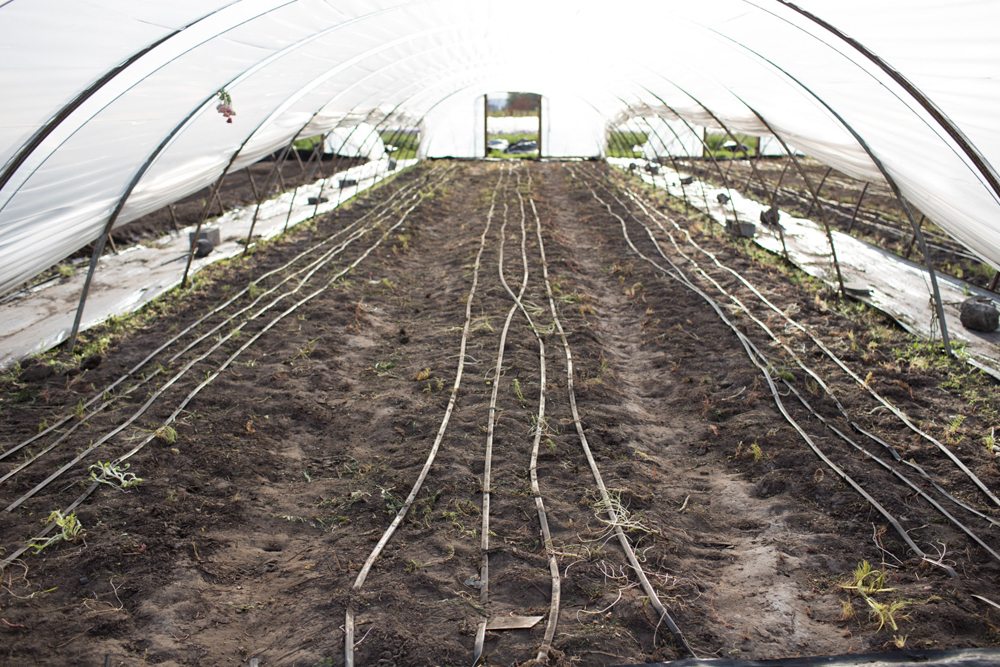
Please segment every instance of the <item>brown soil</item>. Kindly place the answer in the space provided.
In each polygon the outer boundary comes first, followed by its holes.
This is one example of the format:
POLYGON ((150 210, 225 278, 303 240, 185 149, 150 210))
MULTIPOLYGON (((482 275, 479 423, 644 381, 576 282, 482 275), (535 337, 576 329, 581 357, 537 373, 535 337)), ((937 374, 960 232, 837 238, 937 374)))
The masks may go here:
MULTIPOLYGON (((280 165, 280 170, 275 171, 276 162, 272 159, 263 160, 237 172, 227 175, 209 209, 209 216, 214 217, 222 214, 228 209, 246 205, 256 202, 254 187, 262 198, 267 198, 281 192, 366 162, 365 158, 329 157, 322 160, 310 160, 310 155, 291 152, 280 165)), ((212 187, 208 187, 157 211, 130 222, 114 231, 113 236, 116 244, 128 245, 157 238, 174 230, 185 226, 197 224, 204 214, 205 205, 212 192, 212 187)))
MULTIPOLYGON (((297 292, 259 317, 165 390, 146 413, 12 513, 0 512, 1 558, 41 530, 44 517, 87 491, 86 465, 118 456, 158 429, 161 434, 129 461, 144 483, 125 493, 103 486, 76 508, 86 536, 25 555, 5 570, 0 595, 0 663, 126 664, 316 665, 343 664, 345 611, 350 600, 356 614, 357 665, 469 664, 482 614, 547 615, 552 585, 527 472, 540 384, 537 343, 522 314, 516 314, 505 346, 492 463, 489 601, 480 601, 480 524, 486 430, 499 335, 511 302, 498 277, 501 225, 506 219, 503 271, 515 290, 521 276, 519 191, 537 206, 556 303, 572 351, 577 404, 602 478, 634 521, 627 533, 654 588, 699 656, 760 658, 889 649, 896 640, 916 649, 998 645, 1000 615, 971 595, 994 596, 999 564, 899 481, 868 462, 802 408, 779 381, 785 407, 816 444, 895 516, 922 549, 958 574, 916 558, 878 512, 821 462, 779 412, 764 379, 732 332, 700 297, 635 254, 626 243, 617 214, 641 253, 664 265, 649 237, 613 196, 622 192, 605 166, 579 163, 504 164, 436 162, 409 171, 323 220, 220 270, 165 315, 120 340, 107 353, 63 375, 29 364, 0 394, 5 450, 67 414, 177 332, 235 294, 237 288, 355 221, 371 224, 385 201, 393 210, 297 292), (464 377, 439 453, 413 506, 357 594, 351 584, 419 475, 448 405, 477 250, 495 188, 502 177, 475 295, 464 377), (896 632, 869 619, 866 601, 842 586, 862 559, 886 572, 886 591, 873 594, 876 602, 905 601, 896 632), (362 255, 386 231, 389 235, 354 271, 264 331, 266 324, 362 255), (179 413, 175 442, 161 426, 189 393, 243 345, 249 346, 179 413), (612 205, 612 216, 587 188, 612 205), (401 227, 390 228, 415 203, 401 227)), ((524 300, 547 344, 547 417, 537 472, 560 570, 562 599, 550 664, 597 665, 683 657, 595 508, 599 494, 572 421, 562 343, 552 327, 529 204, 526 246, 530 275, 524 300)), ((993 489, 1000 489, 1000 467, 980 441, 997 423, 1000 404, 994 384, 931 353, 916 356, 913 341, 876 316, 833 302, 793 271, 684 220, 698 241, 818 335, 858 374, 963 459, 993 489)), ((996 521, 1000 513, 943 455, 907 428, 744 288, 689 247, 684 250, 824 378, 856 423, 919 463, 935 481, 996 521)), ((154 359, 167 369, 127 397, 121 384, 111 407, 83 423, 63 443, 0 486, 5 506, 138 410, 152 392, 242 320, 236 319, 172 363, 178 344, 154 359)), ((773 377, 799 389, 823 417, 887 460, 884 450, 853 432, 833 402, 708 281, 693 279, 771 360, 773 377)), ((544 635, 545 620, 532 629, 486 633, 486 664, 507 665, 533 660, 544 635)), ((196 329, 201 334, 287 274, 280 272, 196 329)), ((50 433, 0 462, 0 475, 53 440, 50 433)), ((989 523, 942 500, 978 536, 989 536, 989 523)), ((687 271, 691 267, 655 226, 664 253, 687 271)), ((893 466, 930 494, 936 491, 908 468, 893 466)))

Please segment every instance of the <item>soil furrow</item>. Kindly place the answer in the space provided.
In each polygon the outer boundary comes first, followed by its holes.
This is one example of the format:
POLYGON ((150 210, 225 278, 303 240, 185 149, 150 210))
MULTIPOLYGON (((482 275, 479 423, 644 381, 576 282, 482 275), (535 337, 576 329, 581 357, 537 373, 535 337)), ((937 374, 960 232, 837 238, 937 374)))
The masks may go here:
MULTIPOLYGON (((481 621, 513 614, 546 618, 531 629, 485 631, 484 664, 529 664, 542 648, 544 665, 609 665, 684 657, 686 651, 648 594, 652 590, 696 655, 756 658, 872 651, 899 646, 927 648, 997 645, 998 616, 971 597, 991 589, 1000 567, 908 487, 867 462, 786 394, 781 400, 810 436, 906 526, 917 543, 957 571, 956 579, 912 556, 880 515, 821 463, 777 410, 766 380, 732 331, 703 299, 641 258, 627 245, 617 214, 638 251, 664 265, 656 246, 724 306, 723 313, 770 362, 773 382, 789 381, 832 424, 849 433, 852 426, 794 362, 790 350, 824 379, 853 421, 919 462, 944 488, 994 517, 963 478, 750 290, 671 230, 678 247, 624 191, 634 190, 811 331, 930 434, 948 444, 994 489, 1000 480, 995 460, 979 442, 1000 409, 995 387, 956 373, 878 319, 835 300, 781 264, 718 234, 602 164, 483 162, 423 166, 308 228, 217 271, 191 294, 103 352, 99 366, 73 375, 4 385, 9 417, 3 441, 20 442, 34 431, 40 418, 74 413, 74 407, 261 274, 376 209, 373 202, 411 184, 421 204, 345 278, 277 323, 192 400, 174 424, 176 440, 154 440, 131 461, 143 482, 126 492, 102 488, 77 509, 85 539, 58 542, 7 567, 0 590, 0 661, 21 664, 52 662, 202 664, 344 664, 346 639, 358 665, 469 664, 481 621), (492 201, 497 216, 484 238, 477 288, 470 309, 464 373, 437 455, 401 521, 399 517, 448 413, 477 253, 492 201), (489 508, 489 598, 481 597, 483 471, 491 398, 496 393, 489 508), (871 600, 896 608, 881 626, 851 580, 863 560, 886 575, 885 589, 871 600), (576 427, 562 339, 552 317, 543 272, 542 246, 550 289, 572 358, 575 409, 614 511, 600 492, 576 427), (503 271, 514 295, 521 286, 521 202, 526 206, 527 281, 520 307, 500 281, 500 233, 505 235, 503 271), (551 648, 543 640, 553 592, 549 556, 558 568, 561 596, 551 648), (691 264, 689 257, 789 348, 772 339, 691 264), (545 420, 539 425, 539 340, 545 344, 545 420), (514 306, 499 376, 494 372, 504 319, 514 306), (358 576, 387 531, 392 533, 360 586, 358 576), (552 543, 550 554, 540 533, 538 503, 543 503, 552 543), (432 192, 429 176, 451 169, 447 183, 432 192), (537 496, 529 476, 533 446, 537 445, 537 496), (622 545, 634 548, 647 590, 622 545)), ((184 396, 284 308, 277 306, 196 366, 107 451, 124 451, 161 424, 184 396)), ((3 485, 4 499, 11 498, 135 410, 167 374, 88 420, 54 453, 3 485)), ((0 515, 6 553, 39 528, 50 510, 81 494, 79 469, 47 488, 16 513, 0 515)), ((375 241, 368 235, 316 277, 321 282, 357 258, 375 241)), ((207 331, 252 299, 249 293, 196 328, 207 331)), ((176 361, 182 365, 218 341, 239 318, 176 361)), ((940 494, 910 467, 898 467, 929 493, 940 494)), ((988 523, 965 512, 971 525, 988 537, 988 523)), ((273 287, 292 267, 261 284, 273 287)))

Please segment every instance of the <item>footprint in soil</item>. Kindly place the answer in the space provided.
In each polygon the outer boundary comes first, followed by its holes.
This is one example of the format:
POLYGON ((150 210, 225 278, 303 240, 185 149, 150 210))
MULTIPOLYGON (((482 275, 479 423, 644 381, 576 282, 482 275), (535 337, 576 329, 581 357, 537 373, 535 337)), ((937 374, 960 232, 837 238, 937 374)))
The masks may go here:
POLYGON ((769 498, 782 493, 787 489, 787 482, 776 472, 772 472, 763 476, 754 486, 754 496, 758 498, 769 498))

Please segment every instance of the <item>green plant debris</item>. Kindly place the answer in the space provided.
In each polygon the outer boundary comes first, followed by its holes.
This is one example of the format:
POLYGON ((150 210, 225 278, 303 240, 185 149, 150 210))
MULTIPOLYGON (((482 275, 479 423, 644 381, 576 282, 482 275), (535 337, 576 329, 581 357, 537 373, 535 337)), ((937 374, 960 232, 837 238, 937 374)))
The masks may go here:
POLYGON ((376 375, 380 377, 393 376, 395 375, 391 372, 396 366, 396 362, 392 360, 383 360, 375 363, 373 368, 376 375))
POLYGON ((514 378, 512 382, 513 390, 515 395, 522 407, 525 403, 525 399, 520 381, 518 378, 514 378))
POLYGON ((36 555, 49 547, 59 542, 74 542, 82 538, 85 532, 75 513, 64 515, 61 510, 53 510, 43 522, 47 525, 54 523, 59 530, 59 532, 47 538, 34 539, 28 545, 36 555))
MULTIPOLYGON (((894 633, 899 630, 899 621, 906 618, 904 611, 912 605, 911 601, 899 599, 881 599, 887 593, 891 593, 895 590, 887 585, 885 572, 872 566, 868 560, 862 560, 852 572, 851 580, 839 585, 842 589, 852 591, 862 598, 869 610, 869 620, 876 625, 876 633, 888 627, 894 633)), ((842 618, 847 621, 847 610, 850 609, 853 617, 853 604, 849 600, 842 603, 842 618)), ((894 636, 894 640, 905 645, 906 637, 894 636)))
POLYGON ((175 428, 169 425, 163 425, 155 431, 155 437, 159 440, 167 444, 174 444, 177 440, 177 432, 175 428))
POLYGON ((92 480, 96 482, 125 490, 136 487, 143 483, 144 479, 137 477, 134 473, 127 472, 130 467, 128 463, 121 464, 110 461, 104 462, 100 461, 96 464, 89 466, 88 471, 92 480))

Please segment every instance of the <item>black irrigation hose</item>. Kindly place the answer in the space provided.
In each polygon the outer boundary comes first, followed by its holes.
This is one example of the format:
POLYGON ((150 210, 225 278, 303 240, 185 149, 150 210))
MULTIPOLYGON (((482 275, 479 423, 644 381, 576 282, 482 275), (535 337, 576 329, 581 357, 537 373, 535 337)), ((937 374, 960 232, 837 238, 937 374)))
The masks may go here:
MULTIPOLYGON (((485 447, 483 476, 481 489, 482 499, 480 547, 480 602, 484 611, 484 617, 478 625, 474 646, 473 665, 478 665, 482 656, 489 610, 489 566, 491 495, 492 487, 491 473, 492 469, 492 455, 495 432, 497 404, 507 338, 513 318, 528 286, 529 273, 525 250, 526 232, 523 218, 521 224, 522 276, 518 293, 513 298, 514 302, 508 310, 499 338, 489 404, 485 447)), ((506 290, 511 291, 504 275, 504 255, 509 207, 505 196, 503 203, 503 216, 499 231, 498 268, 499 277, 506 290)), ((508 181, 513 166, 508 167, 508 181)))
MULTIPOLYGON (((322 267, 317 266, 292 290, 278 297, 252 317, 238 325, 200 356, 188 362, 179 372, 153 393, 139 409, 123 423, 91 444, 72 459, 5 508, 7 512, 12 511, 82 460, 89 454, 130 425, 149 409, 164 392, 184 375, 197 363, 211 354, 240 331, 245 325, 283 300, 299 291, 312 276, 322 267)), ((337 274, 321 287, 272 320, 237 351, 236 356, 246 349, 263 334, 291 312, 329 288, 333 283, 370 254, 375 248, 379 246, 389 233, 402 225, 409 213, 423 201, 418 199, 403 215, 400 219, 357 259, 337 274)), ((228 360, 195 390, 195 394, 232 362, 234 356, 228 360)), ((157 436, 155 431, 143 441, 139 448, 157 436)), ((169 425, 176 417, 176 411, 163 426, 169 425)), ((183 404, 190 400, 191 395, 183 404)))
MULTIPOLYGON (((250 316, 235 329, 237 331, 269 310, 286 296, 296 291, 320 269, 328 264, 352 243, 370 231, 372 227, 364 227, 339 245, 329 250, 311 263, 286 276, 282 281, 263 292, 249 304, 234 313, 172 356, 165 363, 171 365, 184 355, 234 319, 249 310, 267 296, 273 293, 282 285, 301 273, 310 270, 307 275, 292 292, 281 295, 250 316)), ((50 444, 13 468, 0 478, 0 485, 38 460, 53 449, 92 417, 98 414, 118 399, 126 397, 166 370, 162 365, 124 392, 106 401, 92 411, 84 415, 50 444)), ((185 374, 190 365, 188 365, 183 372, 171 379, 171 384, 185 374)), ((378 218, 373 225, 378 225, 383 218, 378 218)), ((212 350, 219 349, 217 344, 212 350)), ((351 224, 341 233, 355 224, 351 224)), ((231 333, 223 341, 231 337, 231 333)))
MULTIPOLYGON (((546 350, 543 338, 537 326, 525 307, 521 299, 516 297, 504 279, 504 286, 508 293, 516 302, 538 343, 539 357, 539 399, 529 466, 529 476, 539 521, 539 526, 549 565, 551 586, 549 615, 542 641, 535 659, 540 665, 548 658, 557 625, 561 599, 561 582, 555 549, 538 480, 537 469, 538 454, 542 435, 546 428, 546 350)), ((516 192, 519 204, 523 239, 526 214, 523 196, 520 189, 521 183, 520 174, 518 174, 516 192)), ((527 264, 525 249, 522 242, 522 260, 527 264)), ((529 185, 531 176, 529 166, 528 170, 529 185)))
MULTIPOLYGON (((368 257, 388 236, 402 225, 408 216, 421 202, 419 201, 405 211, 398 221, 388 228, 377 241, 352 262, 332 277, 324 284, 292 305, 276 317, 227 358, 223 363, 188 394, 163 424, 164 427, 173 422, 197 394, 215 379, 243 352, 280 321, 307 303, 325 292, 338 280, 368 257)), ((139 452, 156 437, 155 431, 126 453, 112 461, 113 465, 121 464, 139 452)), ((71 512, 81 505, 101 484, 94 482, 65 510, 65 514, 71 512)), ((29 549, 30 542, 16 550, 0 562, 0 572, 29 549)), ((44 538, 55 528, 55 524, 51 524, 39 535, 38 539, 44 538)))
MULTIPOLYGON (((834 403, 844 418, 857 431, 867 436, 890 452, 897 463, 905 463, 892 446, 863 429, 852 420, 843 405, 826 384, 789 346, 777 337, 769 327, 752 314, 745 304, 737 297, 727 291, 678 246, 672 234, 655 220, 641 201, 633 197, 634 201, 647 216, 658 224, 663 232, 667 234, 676 251, 693 265, 698 273, 735 304, 777 344, 789 354, 800 368, 809 375, 834 403)), ((808 411, 838 437, 895 476, 912 489, 954 525, 987 551, 992 556, 1000 562, 1000 556, 966 526, 960 522, 928 494, 913 483, 910 479, 858 444, 811 407, 804 397, 786 381, 784 381, 808 411)), ((630 213, 630 217, 643 227, 663 258, 667 259, 654 236, 648 228, 630 213)), ((624 203, 606 185, 605 188, 623 209, 628 210, 624 203)), ((920 473, 933 484, 933 480, 921 469, 915 466, 920 473)), ((954 498, 949 494, 945 494, 950 499, 954 498)), ((934 484, 935 488, 940 490, 939 486, 934 484)))
POLYGON ((602 204, 614 218, 618 220, 625 240, 635 254, 660 272, 672 278, 704 300, 716 313, 726 326, 730 328, 737 337, 751 362, 759 369, 768 385, 776 406, 786 420, 796 431, 816 456, 872 506, 893 528, 909 548, 924 561, 941 567, 953 577, 958 576, 951 567, 930 557, 916 544, 896 518, 848 474, 828 457, 792 416, 788 411, 769 371, 772 367, 766 360, 767 358, 746 335, 741 332, 724 313, 722 307, 711 297, 689 280, 680 268, 667 259, 670 268, 664 267, 643 253, 636 247, 628 233, 625 219, 615 213, 609 204, 600 198, 590 185, 579 178, 573 169, 569 168, 569 172, 574 179, 583 182, 595 200, 602 204))
MULTIPOLYGON (((121 376, 82 404, 83 409, 89 408, 102 398, 106 398, 118 385, 132 377, 148 364, 158 355, 205 322, 211 317, 227 308, 261 282, 273 275, 285 270, 304 257, 314 252, 334 240, 342 233, 358 222, 374 214, 375 208, 347 227, 326 238, 303 251, 284 264, 258 277, 223 303, 217 306, 163 343, 121 376)), ((76 416, 73 412, 59 418, 56 422, 16 445, 0 453, 0 461, 26 446, 51 433, 76 416)), ((109 404, 105 403, 95 411, 88 414, 78 421, 85 421, 109 404)), ((400 195, 410 184, 393 193, 393 199, 400 195)), ((134 390, 134 388, 126 392, 123 396, 134 390)))
MULTIPOLYGON (((320 269, 324 267, 352 243, 370 230, 369 226, 354 234, 346 241, 328 251, 307 265, 286 276, 282 281, 263 292, 249 304, 234 313, 169 359, 166 363, 171 364, 209 336, 248 310, 287 281, 305 271, 311 269, 308 274, 290 294, 296 291, 320 269)), ((126 391, 105 401, 101 405, 84 415, 50 444, 13 468, 0 478, 0 485, 48 453, 84 423, 119 399, 129 395, 166 370, 161 366, 126 391)), ((192 330, 209 316, 235 301, 237 295, 198 320, 148 356, 124 376, 115 381, 114 386, 139 369, 167 346, 192 330)), ((251 283, 256 285, 265 278, 285 268, 305 255, 330 242, 368 217, 367 213, 357 220, 294 258, 283 266, 269 272, 251 283)), ((236 331, 263 314, 290 293, 285 293, 250 316, 225 338, 217 343, 209 352, 213 351, 236 331)), ((387 216, 402 209, 387 208, 376 217, 373 226, 380 224, 387 216)), ((171 379, 170 385, 191 368, 189 363, 178 375, 171 379)), ((87 403, 91 405, 96 398, 107 395, 107 388, 87 403)), ((12 452, 24 446, 27 442, 19 444, 12 452)), ((421 187, 425 183, 415 183, 414 187, 421 187)), ((204 354, 194 362, 205 359, 204 354)))
MULTIPOLYGON (((887 451, 896 462, 914 469, 946 498, 957 505, 994 525, 1000 525, 1000 523, 966 504, 941 487, 922 467, 911 461, 906 461, 892 445, 865 429, 851 418, 843 404, 819 375, 803 362, 800 357, 765 324, 761 320, 754 316, 741 300, 727 291, 701 268, 698 263, 681 249, 674 237, 663 225, 650 214, 650 208, 672 224, 676 230, 684 232, 690 244, 706 255, 720 268, 732 274, 766 305, 790 322, 795 322, 778 309, 739 273, 723 264, 712 254, 696 243, 689 232, 658 210, 647 206, 631 191, 625 190, 627 194, 639 207, 667 236, 677 252, 694 266, 696 270, 720 292, 730 298, 744 313, 791 356, 802 370, 812 378, 834 404, 851 427, 887 451)), ((645 228, 653 242, 657 243, 647 227, 640 222, 632 215, 633 219, 645 228)), ((620 205, 627 210, 623 202, 612 193, 620 205)), ((662 256, 663 251, 657 248, 662 256)))
POLYGON ((660 616, 660 620, 665 623, 678 647, 687 655, 696 656, 680 629, 661 601, 648 579, 627 537, 621 527, 619 519, 589 445, 578 409, 574 387, 572 352, 564 329, 559 318, 548 274, 540 218, 533 198, 528 198, 536 223, 536 234, 538 239, 543 278, 551 315, 562 344, 567 368, 567 391, 575 428, 583 451, 608 513, 608 519, 613 528, 619 543, 650 602, 660 616))
MULTIPOLYGON (((473 270, 472 284, 466 300, 465 317, 459 348, 458 362, 454 381, 445 413, 425 462, 410 492, 395 516, 367 558, 350 589, 352 597, 360 592, 372 567, 391 538, 402 522, 417 496, 435 460, 455 407, 464 371, 467 345, 472 317, 472 305, 477 291, 481 261, 495 209, 496 196, 503 174, 494 188, 473 270)), ((345 667, 354 667, 354 650, 355 616, 353 605, 353 599, 349 599, 345 613, 345 642, 344 647, 345 667)))
POLYGON ((886 450, 894 460, 915 470, 944 496, 957 505, 996 526, 1000 526, 1000 522, 971 507, 945 490, 920 466, 914 462, 905 460, 891 444, 865 429, 852 419, 843 405, 833 392, 817 374, 801 362, 797 355, 785 344, 778 339, 769 328, 751 314, 739 299, 727 292, 713 279, 704 272, 694 259, 687 255, 678 245, 671 232, 649 213, 651 211, 671 223, 675 230, 684 233, 688 243, 707 257, 719 268, 731 274, 765 305, 798 330, 807 333, 813 341, 817 342, 814 336, 799 323, 780 310, 743 276, 732 268, 721 263, 716 256, 699 245, 687 230, 653 206, 647 206, 632 190, 624 189, 626 194, 667 236, 678 253, 692 264, 702 275, 742 308, 754 322, 758 324, 768 335, 790 353, 800 367, 815 380, 833 402, 852 428, 886 450))
MULTIPOLYGON (((995 504, 1000 508, 1000 499, 958 457, 939 441, 916 426, 909 419, 901 410, 866 383, 809 330, 799 323, 790 318, 779 309, 769 302, 765 301, 774 311, 780 315, 792 326, 801 331, 806 335, 836 364, 858 384, 902 422, 908 428, 942 452, 995 504)), ((740 277, 741 281, 750 286, 747 282, 740 277)))

